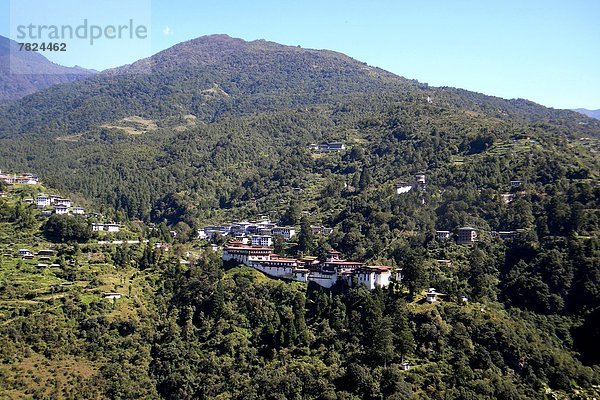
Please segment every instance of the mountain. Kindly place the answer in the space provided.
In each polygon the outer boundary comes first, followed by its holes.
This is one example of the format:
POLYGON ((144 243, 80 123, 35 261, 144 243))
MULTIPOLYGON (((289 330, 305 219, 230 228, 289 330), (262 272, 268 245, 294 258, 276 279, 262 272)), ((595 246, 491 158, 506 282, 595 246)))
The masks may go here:
MULTIPOLYGON (((424 95, 432 93, 428 85, 400 77, 333 51, 304 49, 261 40, 249 42, 223 35, 210 35, 176 45, 153 56, 129 65, 102 72, 90 79, 55 88, 23 101, 8 106, 4 112, 5 118, 0 119, 0 135, 42 132, 49 133, 75 133, 97 128, 104 124, 114 124, 123 119, 137 116, 149 120, 160 120, 161 127, 176 124, 191 115, 197 123, 209 123, 217 121, 224 116, 238 116, 336 102, 343 99, 362 98, 365 104, 369 96, 394 96, 398 93, 424 95), (20 110, 32 103, 36 106, 23 115, 20 110)), ((438 104, 442 100, 469 108, 474 112, 498 114, 503 118, 526 120, 549 117, 574 121, 572 112, 549 109, 524 100, 506 100, 450 88, 441 88, 437 90, 438 104)))
POLYGON ((38 91, 58 84, 76 81, 92 75, 96 72, 79 67, 65 67, 51 62, 38 52, 28 51, 19 51, 20 45, 13 40, 0 36, 0 101, 15 100, 38 91))
POLYGON ((600 119, 600 109, 596 110, 590 110, 582 108, 580 108, 572 110, 588 116, 592 118, 599 119, 600 119))

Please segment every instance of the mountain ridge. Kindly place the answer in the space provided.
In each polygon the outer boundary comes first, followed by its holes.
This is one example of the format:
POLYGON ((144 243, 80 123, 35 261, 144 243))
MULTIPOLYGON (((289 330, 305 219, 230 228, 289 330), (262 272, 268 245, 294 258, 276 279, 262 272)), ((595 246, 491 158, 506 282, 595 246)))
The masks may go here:
POLYGON ((575 111, 588 116, 588 117, 596 119, 600 119, 600 109, 595 110, 591 110, 583 108, 572 109, 575 111))
POLYGON ((17 100, 28 95, 57 84, 67 83, 86 78, 96 73, 96 71, 86 69, 78 66, 68 67, 54 63, 45 58, 41 53, 32 51, 20 51, 18 43, 0 35, 0 101, 6 101, 17 100))
POLYGON ((60 126, 60 133, 74 133, 95 129, 102 125, 135 116, 166 121, 194 115, 199 123, 211 123, 226 115, 236 115, 301 107, 341 101, 354 97, 366 98, 372 95, 380 95, 389 98, 409 93, 413 96, 433 96, 460 107, 468 107, 471 111, 497 114, 501 118, 515 118, 527 120, 549 117, 569 120, 571 125, 580 122, 571 111, 550 109, 525 100, 508 100, 459 89, 443 87, 435 88, 414 80, 410 80, 330 50, 315 50, 283 45, 263 40, 247 41, 223 35, 208 35, 177 44, 152 56, 127 65, 103 71, 88 79, 53 88, 27 100, 37 106, 24 116, 20 111, 28 106, 22 102, 9 106, 4 113, 7 118, 0 118, 0 136, 39 132, 52 133, 60 126), (210 90, 217 87, 228 96, 215 96, 210 90))

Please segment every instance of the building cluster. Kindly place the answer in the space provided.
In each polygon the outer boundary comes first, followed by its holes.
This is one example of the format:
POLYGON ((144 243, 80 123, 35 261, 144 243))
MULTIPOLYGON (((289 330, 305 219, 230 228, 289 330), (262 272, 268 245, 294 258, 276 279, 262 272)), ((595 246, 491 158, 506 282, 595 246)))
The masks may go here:
POLYGON ((312 143, 307 146, 309 150, 317 153, 338 152, 346 149, 346 145, 341 142, 329 142, 327 143, 312 143))
POLYGON ((27 260, 35 262, 36 258, 38 263, 35 265, 40 268, 55 267, 60 267, 60 265, 53 262, 57 253, 53 250, 47 249, 43 249, 36 252, 25 248, 19 249, 17 253, 13 253, 13 252, 10 248, 5 250, 2 256, 5 257, 20 258, 23 260, 27 260))
POLYGON ((325 288, 330 288, 340 280, 352 285, 356 283, 371 289, 378 287, 388 287, 392 274, 392 268, 388 266, 369 266, 364 263, 344 260, 339 252, 334 250, 329 251, 324 262, 315 257, 309 256, 301 258, 289 258, 273 253, 273 248, 265 246, 254 246, 245 244, 240 241, 231 241, 223 248, 222 259, 226 261, 235 261, 256 269, 272 277, 304 282, 314 282, 325 288))
MULTIPOLYGON (((476 243, 478 240, 478 230, 475 228, 466 226, 458 228, 455 235, 451 231, 441 230, 436 230, 436 240, 448 240, 455 236, 456 240, 457 244, 466 244, 468 245, 476 243)), ((517 236, 519 233, 525 231, 521 229, 516 230, 508 231, 490 231, 489 233, 492 238, 503 239, 511 239, 517 236)))
POLYGON ((19 175, 13 174, 8 174, 0 172, 0 181, 3 181, 8 184, 29 184, 34 185, 39 183, 39 179, 36 175, 29 173, 24 173, 19 175))
MULTIPOLYGON (((289 226, 280 226, 266 218, 255 221, 247 221, 233 222, 229 224, 214 226, 206 226, 198 231, 198 237, 201 239, 211 239, 217 236, 226 236, 238 241, 246 245, 261 246, 265 247, 272 246, 274 242, 274 237, 279 235, 283 240, 288 241, 298 234, 299 230, 295 227, 289 226)), ((328 235, 333 232, 333 228, 321 226, 311 226, 313 234, 328 235)))
MULTIPOLYGON (((80 207, 74 207, 73 202, 69 199, 60 197, 60 196, 40 194, 38 197, 25 199, 24 201, 31 204, 35 204, 37 208, 40 208, 43 216, 49 216, 53 214, 62 215, 68 214, 75 215, 79 215, 85 217, 99 217, 100 215, 96 213, 86 213, 84 208, 80 207), (52 207, 54 209, 46 209, 52 207)), ((120 224, 99 222, 97 223, 92 223, 92 228, 93 232, 119 232, 121 228, 120 224)))
POLYGON ((25 199, 25 202, 30 203, 34 203, 38 208, 43 209, 49 207, 54 207, 54 213, 61 215, 65 214, 84 215, 86 211, 81 207, 73 207, 72 200, 53 195, 47 196, 49 195, 39 194, 35 199, 31 198, 25 199))

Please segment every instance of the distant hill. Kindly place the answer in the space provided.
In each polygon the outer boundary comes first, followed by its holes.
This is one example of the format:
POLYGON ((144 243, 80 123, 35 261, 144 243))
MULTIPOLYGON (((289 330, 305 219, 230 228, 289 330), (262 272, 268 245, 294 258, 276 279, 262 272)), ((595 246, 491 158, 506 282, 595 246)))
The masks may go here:
POLYGON ((15 100, 30 94, 57 84, 70 82, 87 77, 96 72, 78 67, 66 67, 51 62, 38 52, 26 51, 19 51, 18 43, 5 37, 0 36, 0 101, 15 100), (11 70, 18 71, 18 73, 11 73, 11 70))
POLYGON ((592 118, 599 119, 600 119, 600 109, 594 110, 590 110, 582 108, 580 108, 572 110, 588 116, 592 118))

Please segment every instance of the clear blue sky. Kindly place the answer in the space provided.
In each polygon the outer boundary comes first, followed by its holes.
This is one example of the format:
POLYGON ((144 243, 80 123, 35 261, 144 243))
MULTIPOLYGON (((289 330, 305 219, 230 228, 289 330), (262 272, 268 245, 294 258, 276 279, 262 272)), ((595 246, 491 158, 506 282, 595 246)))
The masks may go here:
POLYGON ((526 98, 554 108, 600 108, 600 0, 472 0, 372 1, 336 0, 276 1, 192 0, 170 1, 148 0, 91 0, 84 2, 72 0, 25 0, 30 3, 49 4, 53 7, 22 6, 23 0, 4 0, 0 0, 0 34, 9 36, 16 20, 52 21, 56 24, 74 23, 85 17, 101 25, 131 19, 151 23, 149 40, 139 43, 108 41, 90 47, 83 43, 71 45, 72 51, 47 57, 61 64, 103 69, 129 63, 183 41, 206 34, 223 33, 249 40, 262 38, 286 44, 319 49, 332 49, 403 76, 438 86, 453 86, 508 98, 526 98), (12 11, 13 23, 8 23, 12 11))

